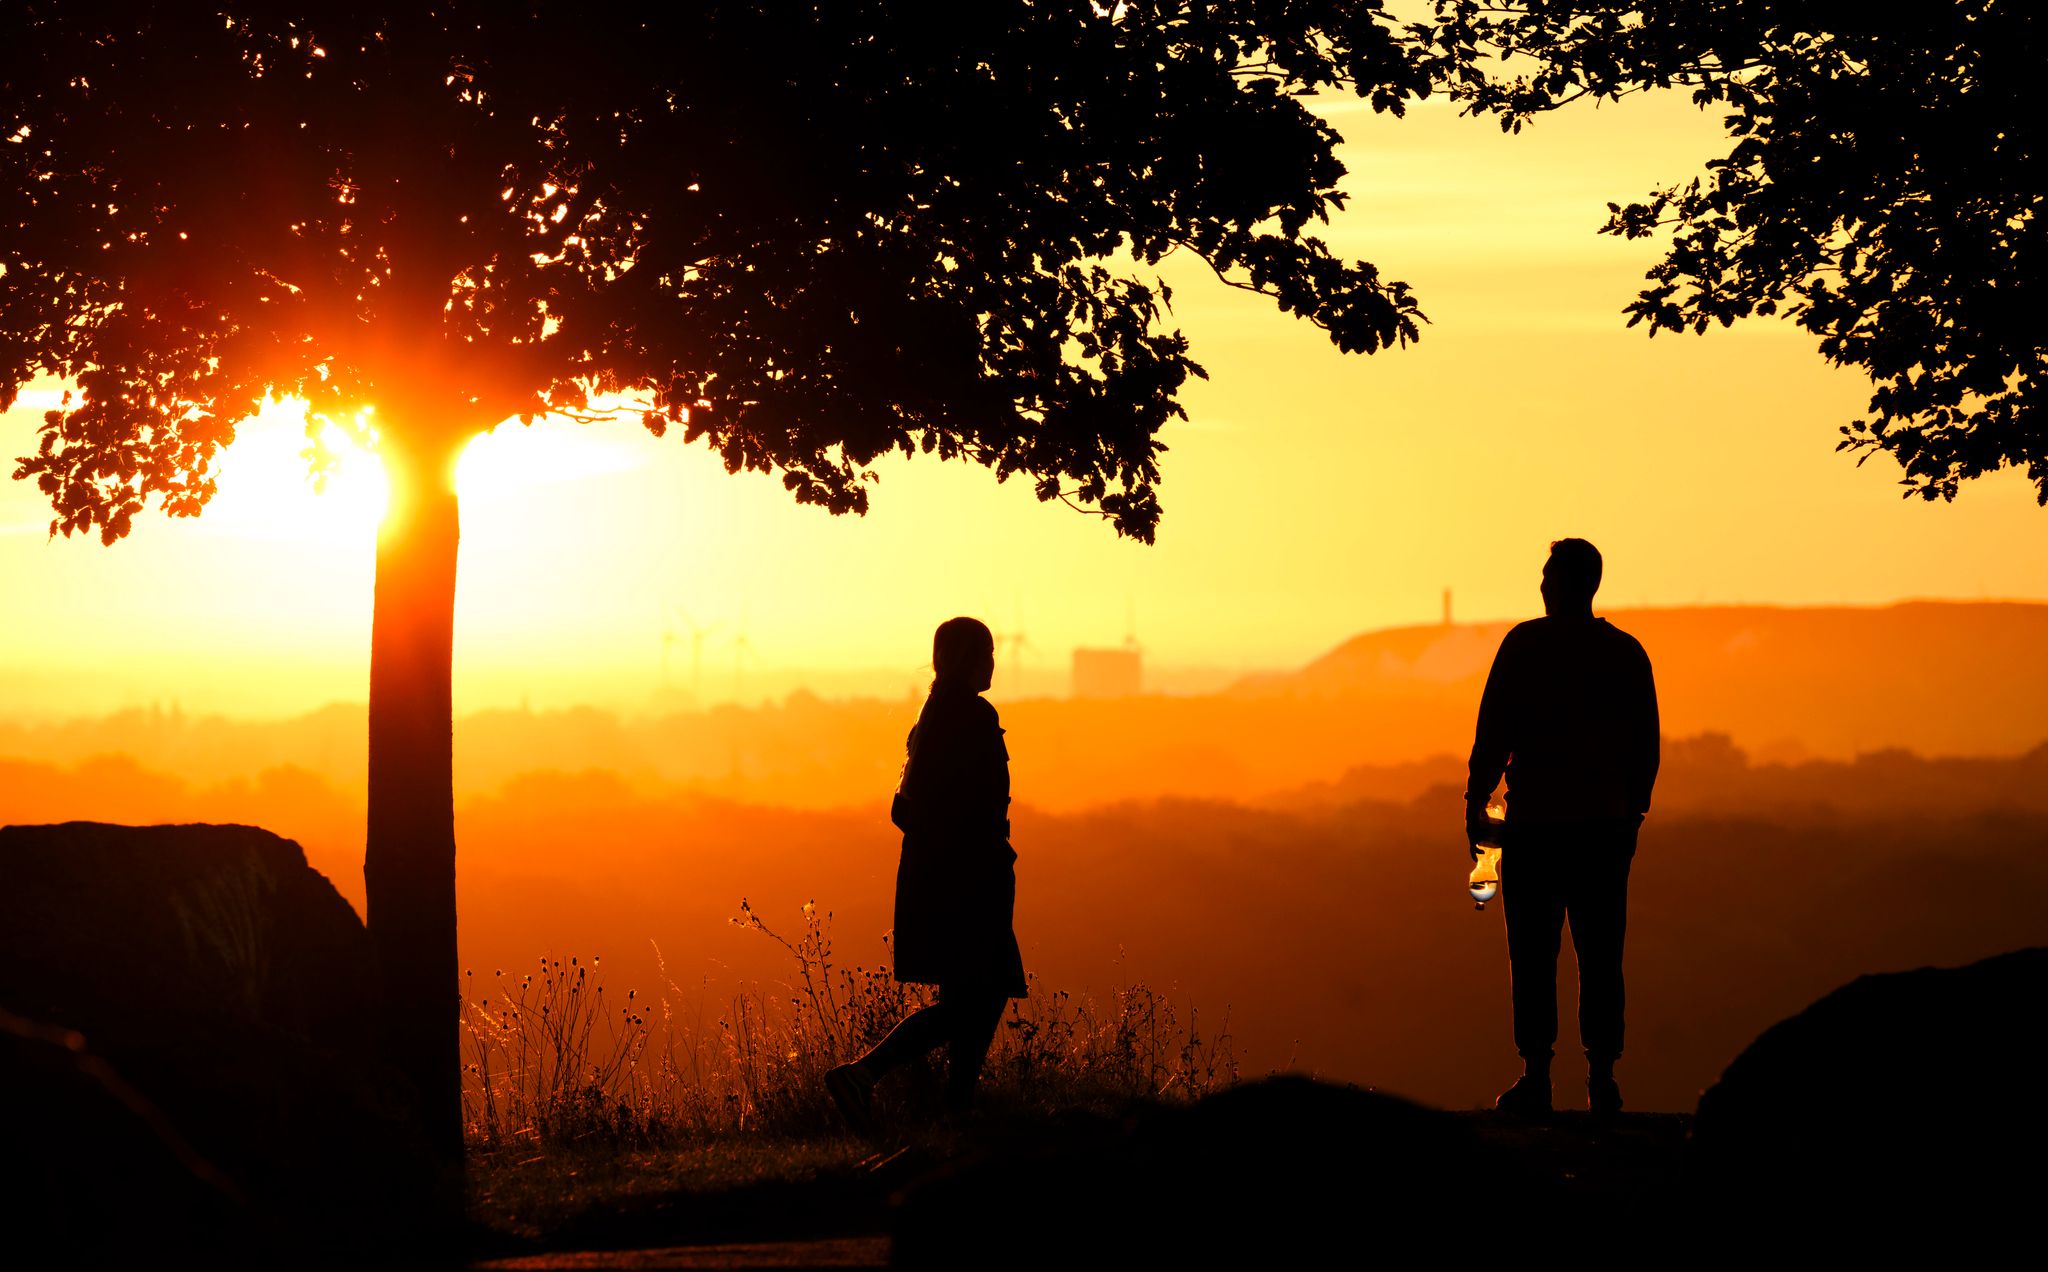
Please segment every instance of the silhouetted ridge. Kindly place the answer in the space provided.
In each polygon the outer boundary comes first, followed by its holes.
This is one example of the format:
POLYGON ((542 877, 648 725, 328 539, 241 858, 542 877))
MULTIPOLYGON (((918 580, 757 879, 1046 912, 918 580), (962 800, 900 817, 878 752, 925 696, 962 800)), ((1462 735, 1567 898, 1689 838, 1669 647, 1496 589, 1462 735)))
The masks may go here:
MULTIPOLYGON (((1596 612, 1639 639, 1653 658, 1668 734, 1729 731, 1750 747, 1787 741, 1823 753, 1848 754, 1899 744, 1938 753, 2018 752, 2039 743, 2048 710, 2048 675, 2042 674, 2039 651, 2048 647, 2048 604, 2029 602, 1915 602, 1873 608, 1733 606, 1619 609, 1595 605, 1596 612)), ((1292 674, 1248 678, 1230 691, 1236 696, 1353 696, 1468 713, 1499 642, 1513 621, 1384 629, 1355 636, 1292 674)))

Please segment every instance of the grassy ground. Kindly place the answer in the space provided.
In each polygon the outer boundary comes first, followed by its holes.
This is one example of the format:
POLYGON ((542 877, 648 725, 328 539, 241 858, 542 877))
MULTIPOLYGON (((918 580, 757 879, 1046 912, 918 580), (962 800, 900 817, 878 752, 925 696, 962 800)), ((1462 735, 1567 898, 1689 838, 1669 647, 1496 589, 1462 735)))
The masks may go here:
MULTIPOLYGON (((1232 1087, 1238 1076, 1226 1020, 1213 1027, 1143 985, 1129 984, 1099 1004, 1040 987, 1010 1007, 991 1054, 975 1116, 960 1125, 943 1122, 939 1069, 918 1064, 877 1092, 876 1112, 886 1126, 917 1128, 876 1146, 842 1135, 821 1079, 928 999, 879 970, 834 965, 828 915, 805 906, 799 930, 785 940, 743 902, 736 922, 791 954, 786 992, 742 994, 711 1030, 694 1033, 674 1023, 665 1003, 608 1002, 594 961, 548 959, 518 979, 495 978, 468 1008, 472 1251, 504 1268, 871 1265, 886 1258, 892 1195, 955 1162, 1027 1161, 1115 1142, 1152 1109, 1183 1104, 1232 1087)), ((1546 1181, 1560 1218, 1601 1231, 1623 1216, 1660 1212, 1677 1177, 1688 1118, 1653 1114, 1600 1123, 1570 1112, 1536 1124, 1474 1112, 1476 1133, 1523 1167, 1521 1178, 1546 1181)))
MULTIPOLYGON (((508 1260, 507 1267, 862 1266, 883 1257, 891 1194, 925 1173, 988 1145, 1029 1139, 1044 1121, 998 1116, 962 1129, 934 1129, 878 1147, 845 1137, 779 1140, 738 1136, 626 1153, 564 1150, 533 1158, 480 1154, 471 1161, 471 1210, 481 1258, 508 1260)), ((1608 1123, 1570 1112, 1540 1123, 1475 1112, 1467 1115, 1480 1136, 1557 1185, 1566 1204, 1589 1220, 1640 1212, 1670 1194, 1677 1181, 1689 1117, 1678 1114, 1632 1114, 1608 1123)))
POLYGON ((487 1250, 499 1252, 793 1238, 852 1232, 880 1232, 886 1216, 887 1190, 874 1168, 875 1149, 851 1138, 834 1137, 809 1140, 715 1139, 675 1147, 622 1152, 566 1149, 517 1161, 509 1154, 473 1156, 470 1171, 470 1217, 487 1250))
POLYGON ((938 1166, 993 1145, 1031 1138, 1041 1121, 1013 1113, 979 1118, 967 1128, 932 1126, 878 1145, 839 1134, 812 1138, 720 1137, 627 1152, 567 1148, 519 1160, 509 1154, 473 1153, 469 1173, 470 1217, 480 1253, 503 1255, 546 1250, 612 1249, 722 1242, 771 1242, 882 1234, 887 1230, 891 1194, 938 1166))

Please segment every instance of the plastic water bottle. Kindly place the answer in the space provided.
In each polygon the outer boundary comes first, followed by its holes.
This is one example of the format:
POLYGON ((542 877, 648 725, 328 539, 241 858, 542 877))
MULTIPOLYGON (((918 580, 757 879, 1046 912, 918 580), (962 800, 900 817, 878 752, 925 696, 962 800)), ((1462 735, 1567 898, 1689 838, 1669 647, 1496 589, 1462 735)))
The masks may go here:
POLYGON ((1498 806, 1487 807, 1488 829, 1484 836, 1473 843, 1479 849, 1469 880, 1469 888, 1476 910, 1483 911, 1487 903, 1497 895, 1500 886, 1499 871, 1501 853, 1500 840, 1504 819, 1498 806))
POLYGON ((1480 845, 1480 851, 1469 878, 1469 890, 1475 904, 1475 910, 1484 911, 1487 902, 1497 895, 1499 887, 1499 864, 1501 851, 1498 845, 1480 845))

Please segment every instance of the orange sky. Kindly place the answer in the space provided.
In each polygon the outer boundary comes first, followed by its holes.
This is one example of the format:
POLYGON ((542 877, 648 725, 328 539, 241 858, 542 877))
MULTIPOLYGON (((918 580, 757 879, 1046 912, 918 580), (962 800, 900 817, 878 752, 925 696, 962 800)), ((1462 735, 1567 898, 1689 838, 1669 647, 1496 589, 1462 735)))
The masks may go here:
MULTIPOLYGON (((1685 176, 1715 148, 1719 128, 1677 97, 1560 114, 1517 138, 1433 104, 1400 121, 1337 105, 1354 203, 1327 232, 1334 245, 1414 284, 1433 323, 1419 347, 1346 359, 1315 330, 1210 280, 1200 263, 1169 261, 1177 314, 1213 378, 1186 395, 1192 420, 1169 431, 1160 544, 1118 543, 1103 525, 962 465, 891 463, 864 522, 797 508, 771 479, 726 477, 711 454, 622 425, 508 427, 469 457, 456 658, 457 709, 592 702, 633 710, 676 701, 692 687, 687 622, 710 625, 698 687, 706 698, 782 693, 796 684, 899 695, 919 680, 933 623, 962 611, 1029 634, 1023 689, 1062 691, 1071 646, 1120 642, 1132 613, 1156 683, 1193 688, 1236 668, 1298 664, 1360 629, 1435 619, 1447 585, 1462 619, 1530 614, 1544 543, 1565 533, 1589 536, 1608 554, 1607 602, 1881 602, 1910 597, 2048 597, 2047 516, 2012 474, 1973 485, 1953 507, 1900 501, 1889 459, 1862 468, 1831 452, 1836 430, 1868 396, 1860 377, 1824 367, 1805 333, 1771 320, 1696 337, 1645 339, 1617 317, 1655 248, 1595 236, 1606 203, 1685 176), (755 657, 741 666, 732 639, 744 629, 755 657), (663 698, 663 631, 675 633, 663 698)), ((49 716, 176 701, 188 710, 275 714, 365 695, 375 474, 361 471, 318 500, 300 484, 298 421, 283 412, 244 428, 214 508, 195 522, 146 516, 122 545, 44 540, 48 509, 25 483, 0 485, 0 567, 10 601, 0 632, 0 714, 49 716)), ((28 453, 47 387, 0 420, 0 456, 28 453)))

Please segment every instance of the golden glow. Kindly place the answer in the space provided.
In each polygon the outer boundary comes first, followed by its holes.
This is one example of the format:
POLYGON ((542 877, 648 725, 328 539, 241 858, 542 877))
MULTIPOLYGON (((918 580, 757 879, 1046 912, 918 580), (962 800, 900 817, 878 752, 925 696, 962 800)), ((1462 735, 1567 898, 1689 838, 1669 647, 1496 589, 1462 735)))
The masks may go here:
POLYGON ((380 461, 334 422, 320 425, 319 441, 334 460, 323 481, 316 482, 309 468, 304 402, 294 399, 270 402, 261 413, 238 427, 235 441, 220 453, 217 494, 200 519, 213 531, 238 537, 282 542, 350 543, 373 534, 389 500, 389 485, 380 461))
POLYGON ((634 467, 640 460, 623 444, 606 436, 620 430, 547 418, 530 425, 508 422, 468 443, 456 463, 456 488, 465 505, 511 496, 530 488, 616 473, 634 467))
MULTIPOLYGON (((332 422, 319 425, 318 441, 333 460, 322 481, 312 473, 302 400, 276 401, 238 428, 235 442, 220 454, 218 493, 203 516, 210 530, 239 537, 289 542, 351 543, 374 532, 389 506, 392 487, 375 449, 373 413, 365 411, 353 430, 332 422)), ((590 426, 546 419, 531 426, 509 423, 468 443, 455 463, 456 488, 466 505, 510 498, 533 488, 620 472, 639 462, 632 450, 598 436, 590 426)))
MULTIPOLYGON (((1160 543, 1148 549, 971 465, 885 459, 867 519, 835 518, 794 504, 775 476, 727 473, 707 448, 649 436, 636 422, 505 424, 473 443, 457 462, 463 508, 455 667, 457 707, 594 703, 633 712, 670 706, 682 696, 755 700, 797 688, 901 697, 923 684, 933 624, 965 612, 1029 643, 1004 645, 996 695, 1065 693, 1071 649, 1140 641, 1149 687, 1216 687, 1245 669, 1296 666, 1370 627, 1437 621, 1448 586, 1458 621, 1531 616, 1544 544, 1565 533, 1591 537, 1608 557, 1603 605, 1883 603, 1912 597, 2048 597, 2043 513, 2014 473, 1972 484, 1953 506, 1901 502, 1884 458, 1860 469, 1832 450, 1838 427, 1868 401, 1868 382, 1824 364, 1806 333, 1769 319, 1698 337, 1646 338, 1620 318, 1657 246, 1598 237, 1606 203, 1686 178, 1720 143, 1718 121, 1674 94, 1549 117, 1518 138, 1432 105, 1398 120, 1335 107, 1353 201, 1324 233, 1337 250, 1414 284, 1431 319, 1419 346, 1350 358, 1266 300, 1222 287, 1185 254, 1163 261, 1177 324, 1212 377, 1187 387, 1188 421, 1167 428, 1160 543)), ((93 537, 47 543, 48 501, 27 483, 0 480, 0 569, 16 605, 0 632, 0 710, 74 714, 175 698, 194 709, 287 713, 363 695, 380 479, 375 462, 348 447, 325 495, 307 481, 300 408, 280 403, 246 424, 223 460, 219 501, 193 521, 140 517, 128 541, 106 550, 93 537)), ((59 386, 40 384, 0 421, 0 462, 29 453, 59 386)))

